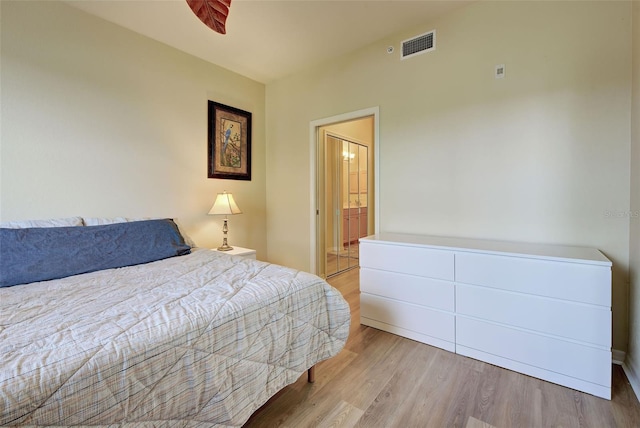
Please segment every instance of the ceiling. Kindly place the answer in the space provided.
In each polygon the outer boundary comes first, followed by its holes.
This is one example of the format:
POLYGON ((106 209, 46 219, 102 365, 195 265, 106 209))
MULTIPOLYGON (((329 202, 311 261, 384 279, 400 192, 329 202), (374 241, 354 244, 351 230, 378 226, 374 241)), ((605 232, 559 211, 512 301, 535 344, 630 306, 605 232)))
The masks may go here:
MULTIPOLYGON (((70 5, 210 62, 260 82, 267 83, 329 59, 355 50, 400 31, 416 27, 452 10, 468 4, 471 0, 414 0, 410 1, 394 0, 232 0, 226 25, 227 35, 221 35, 206 27, 193 13, 184 0, 68 0, 70 5)), ((433 29, 424 27, 425 32, 433 29)))

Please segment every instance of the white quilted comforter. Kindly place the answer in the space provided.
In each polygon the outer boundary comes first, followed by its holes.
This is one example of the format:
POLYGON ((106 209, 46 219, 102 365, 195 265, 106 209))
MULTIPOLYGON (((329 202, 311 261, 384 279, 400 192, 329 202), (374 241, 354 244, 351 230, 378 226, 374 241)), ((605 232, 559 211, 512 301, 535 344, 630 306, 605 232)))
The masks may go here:
POLYGON ((350 320, 349 307, 338 291, 316 276, 280 266, 204 250, 196 250, 192 254, 151 263, 0 289, 0 425, 42 425, 183 426, 241 426, 259 406, 284 386, 293 382, 309 367, 338 353, 347 339, 350 320))

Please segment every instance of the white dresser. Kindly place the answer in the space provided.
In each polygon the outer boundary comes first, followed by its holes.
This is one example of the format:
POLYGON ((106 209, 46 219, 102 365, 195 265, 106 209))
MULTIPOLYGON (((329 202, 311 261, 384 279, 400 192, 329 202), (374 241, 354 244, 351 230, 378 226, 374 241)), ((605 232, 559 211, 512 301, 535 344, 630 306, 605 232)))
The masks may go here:
POLYGON ((596 249, 588 248, 396 234, 380 234, 360 239, 361 323, 483 361, 605 398, 611 398, 611 262, 596 249))

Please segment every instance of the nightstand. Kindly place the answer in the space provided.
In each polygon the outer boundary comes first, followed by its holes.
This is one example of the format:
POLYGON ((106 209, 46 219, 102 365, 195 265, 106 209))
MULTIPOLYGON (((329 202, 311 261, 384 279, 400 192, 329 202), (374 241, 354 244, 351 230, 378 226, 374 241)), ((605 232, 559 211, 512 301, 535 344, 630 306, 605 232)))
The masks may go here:
POLYGON ((212 251, 216 251, 222 254, 224 254, 240 256, 251 259, 256 259, 256 250, 235 246, 234 246, 232 250, 226 251, 219 251, 216 249, 212 249, 212 251))

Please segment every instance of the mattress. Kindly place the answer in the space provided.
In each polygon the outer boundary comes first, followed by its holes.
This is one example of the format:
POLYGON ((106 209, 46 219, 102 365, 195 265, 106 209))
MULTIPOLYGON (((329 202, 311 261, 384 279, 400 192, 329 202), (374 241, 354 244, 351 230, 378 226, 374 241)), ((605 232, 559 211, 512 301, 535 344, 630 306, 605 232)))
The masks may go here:
POLYGON ((337 354, 343 347, 348 336, 350 317, 349 307, 338 291, 317 276, 276 265, 201 249, 187 255, 140 265, 102 271, 0 289, 0 425, 108 425, 126 427, 166 425, 173 426, 241 426, 257 408, 283 387, 295 381, 310 367, 337 354))

